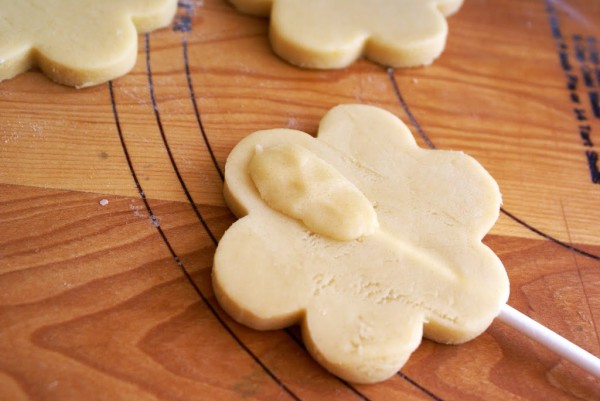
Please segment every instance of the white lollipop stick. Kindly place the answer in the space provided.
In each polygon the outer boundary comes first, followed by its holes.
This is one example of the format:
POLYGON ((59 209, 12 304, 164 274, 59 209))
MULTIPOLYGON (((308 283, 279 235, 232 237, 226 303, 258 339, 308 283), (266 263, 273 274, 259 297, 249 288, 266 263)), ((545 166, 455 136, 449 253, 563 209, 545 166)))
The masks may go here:
POLYGON ((511 326, 531 338, 544 345, 559 355, 579 366, 596 377, 600 377, 600 359, 529 317, 506 304, 502 308, 498 317, 499 320, 511 326))

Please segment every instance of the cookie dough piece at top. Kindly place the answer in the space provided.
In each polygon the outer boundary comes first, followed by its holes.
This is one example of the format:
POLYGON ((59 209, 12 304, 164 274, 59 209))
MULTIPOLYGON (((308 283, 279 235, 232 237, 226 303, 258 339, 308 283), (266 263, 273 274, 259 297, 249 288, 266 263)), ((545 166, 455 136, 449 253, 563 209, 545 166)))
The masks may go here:
POLYGON ((305 68, 326 69, 345 68, 362 55, 382 65, 393 67, 411 67, 431 64, 443 52, 448 32, 446 17, 456 12, 462 4, 463 0, 305 0, 230 0, 239 10, 253 15, 270 16, 270 39, 274 52, 292 64, 305 68))
POLYGON ((80 87, 93 86, 124 75, 133 68, 137 55, 138 33, 145 33, 168 25, 174 16, 177 8, 177 0, 32 0, 26 1, 0 0, 0 81, 11 78, 37 65, 52 81, 71 86, 80 87))

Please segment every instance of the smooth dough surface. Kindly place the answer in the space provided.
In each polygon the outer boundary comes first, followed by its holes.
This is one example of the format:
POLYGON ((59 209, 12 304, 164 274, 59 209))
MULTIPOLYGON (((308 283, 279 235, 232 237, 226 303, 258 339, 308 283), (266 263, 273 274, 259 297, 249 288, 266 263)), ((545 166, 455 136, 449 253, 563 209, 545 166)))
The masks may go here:
MULTIPOLYGON (((212 281, 217 299, 226 311, 239 322, 258 329, 277 329, 300 323, 307 349, 322 365, 336 375, 353 382, 377 382, 388 378, 399 370, 424 336, 443 343, 460 343, 474 338, 487 328, 508 298, 509 282, 501 261, 481 240, 498 218, 501 198, 497 183, 478 162, 461 152, 419 149, 407 127, 397 118, 384 110, 364 105, 341 105, 330 110, 321 121, 317 138, 296 130, 282 129, 259 131, 246 137, 233 149, 226 163, 224 195, 229 206, 240 219, 227 230, 216 249, 212 281), (334 188, 323 192, 325 198, 338 199, 337 187, 346 192, 348 182, 368 200, 376 214, 376 224, 366 223, 364 234, 347 240, 339 240, 327 230, 312 230, 293 209, 298 200, 310 199, 313 204, 319 204, 319 183, 334 188), (269 169, 273 178, 272 187, 286 188, 276 201, 282 203, 294 187, 290 206, 272 207, 272 200, 260 190, 269 179, 269 169), (263 164, 278 159, 256 175, 250 171, 254 163, 263 164), (304 166, 281 175, 281 167, 291 162, 304 166), (315 160, 328 166, 325 173, 313 174, 315 160), (262 154, 270 149, 278 156, 273 159, 265 159, 262 154)), ((367 207, 348 208, 340 203, 339 212, 349 215, 358 210, 368 216, 367 207)), ((331 231, 344 230, 334 226, 331 231)))
POLYGON ((239 10, 253 15, 270 16, 270 37, 273 50, 286 61, 301 67, 323 69, 345 68, 362 55, 376 62, 391 67, 410 67, 430 64, 441 54, 445 46, 448 32, 446 17, 456 12, 462 4, 462 0, 262 0, 229 0, 239 10))
POLYGON ((133 68, 137 55, 138 32, 142 33, 163 27, 169 24, 176 12, 177 0, 0 0, 0 81, 11 78, 37 65, 50 79, 62 84, 78 87, 92 86, 122 76, 133 68))

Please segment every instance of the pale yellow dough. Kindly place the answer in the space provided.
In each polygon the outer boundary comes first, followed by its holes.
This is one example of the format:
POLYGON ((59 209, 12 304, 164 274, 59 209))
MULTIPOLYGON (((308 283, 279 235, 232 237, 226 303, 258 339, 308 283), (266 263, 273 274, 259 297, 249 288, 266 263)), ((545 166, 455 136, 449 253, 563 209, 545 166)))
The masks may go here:
POLYGON ((248 166, 249 173, 262 198, 271 208, 301 221, 314 233, 338 240, 350 240, 373 233, 378 226, 377 216, 371 203, 355 186, 333 167, 317 157, 311 152, 300 146, 289 144, 284 144, 264 149, 258 146, 248 166))
POLYGON ((300 323, 307 349, 322 365, 336 375, 353 382, 374 382, 387 379, 401 368, 424 336, 443 343, 460 343, 471 339, 483 332, 497 315, 509 295, 509 282, 501 261, 481 240, 499 216, 501 197, 497 184, 478 162, 461 152, 423 149, 418 147, 406 126, 392 114, 374 107, 362 105, 340 105, 328 112, 321 122, 317 139, 296 130, 278 129, 255 132, 236 145, 226 162, 224 195, 228 205, 240 219, 228 229, 219 243, 214 260, 213 281, 216 297, 225 310, 239 322, 258 329, 277 329, 300 323), (327 229, 305 223, 305 216, 310 205, 315 207, 315 221, 332 225, 327 229), (346 216, 356 230, 337 223, 346 216), (328 216, 333 205, 337 205, 336 211, 328 216))
POLYGON ((463 0, 260 0, 230 0, 239 10, 253 15, 270 16, 270 37, 273 50, 284 59, 293 64, 301 67, 321 69, 345 68, 362 55, 376 62, 391 67, 410 67, 430 64, 441 54, 445 46, 448 32, 446 17, 456 12, 462 4, 463 0))
POLYGON ((176 12, 177 0, 0 0, 0 81, 11 78, 37 65, 50 79, 62 84, 78 87, 85 87, 99 84, 126 74, 134 66, 137 55, 138 32, 142 33, 151 31, 168 25, 176 12))

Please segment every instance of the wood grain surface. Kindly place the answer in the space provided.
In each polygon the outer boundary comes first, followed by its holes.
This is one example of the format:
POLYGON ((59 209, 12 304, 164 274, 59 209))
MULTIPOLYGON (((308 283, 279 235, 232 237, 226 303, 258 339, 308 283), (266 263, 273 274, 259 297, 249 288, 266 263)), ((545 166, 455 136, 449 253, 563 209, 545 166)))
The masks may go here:
POLYGON ((271 52, 267 38, 268 20, 242 15, 223 0, 182 0, 172 27, 139 37, 139 55, 135 70, 121 79, 82 91, 54 84, 34 70, 0 84, 0 400, 434 400, 600 400, 600 380, 497 321, 481 337, 461 346, 444 346, 425 340, 398 375, 379 385, 355 385, 341 381, 321 369, 306 353, 296 328, 262 333, 240 326, 223 313, 213 297, 210 280, 213 253, 221 235, 235 221, 222 200, 222 174, 227 154, 240 139, 261 128, 291 127, 315 134, 320 117, 337 103, 375 104, 396 114, 408 124, 421 146, 463 150, 478 159, 498 181, 504 201, 501 217, 485 241, 504 261, 512 284, 509 304, 598 356, 600 352, 600 176, 597 156, 600 151, 600 2, 596 0, 466 0, 462 9, 449 19, 450 33, 445 53, 432 66, 394 71, 364 60, 340 71, 306 71, 288 65, 271 52))

